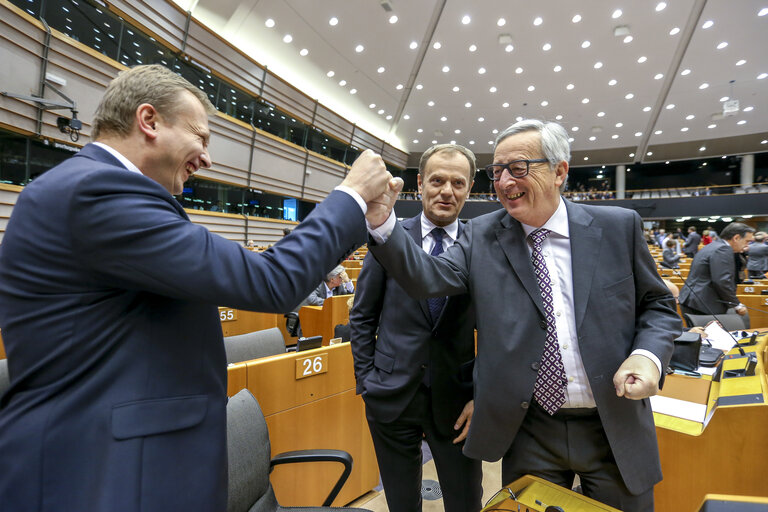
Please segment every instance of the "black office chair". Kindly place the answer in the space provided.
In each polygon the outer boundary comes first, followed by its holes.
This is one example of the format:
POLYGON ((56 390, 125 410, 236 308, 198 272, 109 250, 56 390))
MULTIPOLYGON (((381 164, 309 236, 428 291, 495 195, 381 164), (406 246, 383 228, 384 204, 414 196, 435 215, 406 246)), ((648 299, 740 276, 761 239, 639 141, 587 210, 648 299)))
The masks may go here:
POLYGON ((301 337, 301 328, 299 318, 299 314, 296 312, 291 312, 284 314, 286 321, 285 327, 288 334, 292 337, 301 337))
MULTIPOLYGON (((717 318, 720 322, 725 330, 732 331, 745 329, 749 328, 749 321, 747 316, 743 317, 735 313, 716 314, 717 318)), ((685 313, 684 316, 688 327, 700 326, 704 327, 710 322, 714 320, 713 315, 698 315, 685 313)))

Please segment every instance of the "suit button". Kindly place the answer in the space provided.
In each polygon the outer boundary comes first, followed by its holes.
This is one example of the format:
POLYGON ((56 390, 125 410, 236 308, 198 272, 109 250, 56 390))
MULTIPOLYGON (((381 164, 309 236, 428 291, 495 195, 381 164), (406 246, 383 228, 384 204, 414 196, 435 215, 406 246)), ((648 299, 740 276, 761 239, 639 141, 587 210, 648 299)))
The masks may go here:
POLYGON ((542 319, 540 322, 540 326, 542 329, 546 329, 547 327, 547 323, 545 319, 542 319))
POLYGON ((540 363, 539 362, 535 362, 531 364, 531 368, 535 371, 538 371, 540 367, 540 363))
POLYGON ((522 401, 520 405, 522 409, 528 409, 530 404, 526 401, 522 401))

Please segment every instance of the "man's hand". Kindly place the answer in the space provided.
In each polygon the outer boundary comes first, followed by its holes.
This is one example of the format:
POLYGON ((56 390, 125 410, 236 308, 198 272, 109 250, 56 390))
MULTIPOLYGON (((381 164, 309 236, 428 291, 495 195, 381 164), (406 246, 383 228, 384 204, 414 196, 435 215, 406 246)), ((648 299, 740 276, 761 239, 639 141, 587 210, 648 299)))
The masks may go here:
POLYGON ((459 443, 466 439, 471 422, 474 409, 474 401, 471 400, 465 404, 462 412, 454 425, 454 430, 458 430, 461 429, 460 435, 453 440, 453 444, 459 443))
POLYGON ((617 396, 635 400, 649 397, 657 394, 660 375, 657 366, 651 359, 642 355, 636 354, 629 357, 624 361, 614 376, 613 380, 617 396))
POLYGON ((746 315, 747 311, 747 309, 743 304, 739 304, 735 309, 735 312, 741 316, 742 316, 746 315))
POLYGON ((354 190, 362 197, 365 202, 370 204, 371 201, 378 198, 385 193, 392 176, 387 170, 383 160, 380 155, 375 153, 371 150, 364 150, 352 165, 351 169, 341 184, 354 190))
POLYGON ((350 282, 350 279, 346 271, 342 271, 340 275, 341 279, 343 283, 347 283, 350 282))
POLYGON ((371 228, 376 229, 386 221, 390 214, 397 200, 399 194, 403 187, 404 181, 400 178, 394 178, 390 180, 386 191, 378 197, 372 200, 367 202, 367 209, 366 218, 371 228))

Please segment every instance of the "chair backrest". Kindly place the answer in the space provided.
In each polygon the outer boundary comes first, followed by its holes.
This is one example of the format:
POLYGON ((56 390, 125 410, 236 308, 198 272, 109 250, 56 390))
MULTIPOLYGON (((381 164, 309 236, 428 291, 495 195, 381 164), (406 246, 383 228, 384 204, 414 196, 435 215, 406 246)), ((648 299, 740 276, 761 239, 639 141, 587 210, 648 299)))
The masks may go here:
POLYGON ((285 342, 282 333, 278 327, 272 328, 234 336, 225 337, 224 342, 228 364, 245 361, 278 354, 285 353, 285 342))
POLYGON ((262 412, 258 403, 249 390, 244 389, 229 399, 227 406, 227 427, 228 469, 229 475, 227 512, 274 512, 279 508, 269 480, 271 449, 267 426, 262 412))
POLYGON ((8 368, 7 359, 0 359, 0 397, 9 389, 10 385, 10 381, 8 368))
POLYGON ((296 312, 290 312, 283 315, 286 319, 286 325, 285 323, 286 330, 290 336, 294 337, 299 336, 300 330, 300 325, 299 314, 296 312))
MULTIPOLYGON (((731 313, 727 314, 720 314, 716 315, 725 330, 729 331, 740 330, 747 328, 744 319, 739 315, 735 313, 731 313)), ((706 326, 709 322, 714 320, 713 315, 705 315, 685 314, 686 322, 689 327, 698 326, 706 326)))

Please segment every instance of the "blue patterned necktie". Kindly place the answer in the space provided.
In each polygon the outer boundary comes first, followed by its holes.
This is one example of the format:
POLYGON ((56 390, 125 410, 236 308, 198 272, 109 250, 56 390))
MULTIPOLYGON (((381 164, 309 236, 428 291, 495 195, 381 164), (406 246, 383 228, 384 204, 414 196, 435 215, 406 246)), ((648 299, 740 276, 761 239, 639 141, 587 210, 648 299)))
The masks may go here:
POLYGON ((546 317, 546 340, 534 388, 534 399, 552 416, 566 401, 566 380, 564 367, 558 344, 553 302, 552 282, 542 253, 542 242, 549 235, 550 231, 542 228, 532 232, 529 236, 533 245, 531 257, 543 304, 546 317))
MULTIPOLYGON (((431 318, 434 325, 439 317, 446 302, 446 297, 436 297, 427 299, 431 318)), ((434 241, 434 245, 430 254, 433 256, 439 256, 443 251, 443 244, 442 242, 445 232, 443 228, 436 227, 431 231, 431 235, 434 241)))

